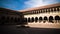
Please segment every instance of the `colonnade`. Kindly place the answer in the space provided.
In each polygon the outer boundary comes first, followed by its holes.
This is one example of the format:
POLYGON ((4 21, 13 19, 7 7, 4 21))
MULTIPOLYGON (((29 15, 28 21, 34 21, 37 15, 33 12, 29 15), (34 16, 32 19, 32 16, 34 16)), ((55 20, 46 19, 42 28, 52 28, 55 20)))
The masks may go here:
MULTIPOLYGON (((59 12, 60 11, 60 7, 57 7, 53 8, 48 8, 44 9, 46 8, 43 9, 35 10, 36 15, 38 13, 45 13, 49 12, 47 13, 53 12, 57 12, 58 11, 59 12)), ((31 12, 34 13, 34 11, 31 12)))
POLYGON ((53 7, 40 9, 28 11, 24 13, 26 14, 24 16, 27 23, 30 22, 28 23, 33 23, 33 22, 37 23, 37 22, 41 23, 43 21, 44 24, 47 20, 49 24, 49 22, 54 23, 60 23, 60 6, 56 7, 53 7))
POLYGON ((53 16, 46 17, 48 16, 40 17, 42 16, 38 17, 33 17, 29 18, 31 17, 25 18, 25 22, 29 23, 33 23, 33 22, 37 23, 37 22, 41 23, 43 21, 44 24, 47 20, 48 24, 49 22, 54 23, 60 23, 60 16, 57 15, 53 17, 53 16))
POLYGON ((48 13, 53 12, 51 13, 55 12, 59 12, 60 11, 60 7, 54 7, 50 8, 46 8, 35 10, 25 12, 25 14, 35 14, 44 13, 48 13))
POLYGON ((22 18, 15 16, 16 17, 10 16, 0 16, 0 24, 20 24, 22 22, 22 18))

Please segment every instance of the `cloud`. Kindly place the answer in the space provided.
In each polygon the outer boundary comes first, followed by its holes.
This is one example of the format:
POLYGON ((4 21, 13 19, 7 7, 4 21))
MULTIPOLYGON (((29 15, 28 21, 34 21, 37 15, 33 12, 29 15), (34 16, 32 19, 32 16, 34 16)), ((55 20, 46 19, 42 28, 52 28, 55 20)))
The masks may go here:
POLYGON ((36 7, 44 5, 43 2, 43 0, 30 0, 24 3, 26 4, 26 5, 30 7, 36 7))
POLYGON ((46 5, 56 3, 59 1, 57 0, 31 0, 24 2, 27 7, 37 7, 46 5))

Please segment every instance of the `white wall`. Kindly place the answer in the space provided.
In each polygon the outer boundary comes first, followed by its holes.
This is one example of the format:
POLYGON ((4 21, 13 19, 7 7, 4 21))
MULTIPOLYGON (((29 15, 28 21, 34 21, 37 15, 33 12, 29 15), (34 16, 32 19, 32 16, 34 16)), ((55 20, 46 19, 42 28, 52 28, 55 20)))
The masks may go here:
MULTIPOLYGON (((47 23, 49 22, 43 23, 44 22, 39 23, 39 20, 37 23, 33 22, 34 23, 29 23, 27 24, 31 27, 43 28, 60 28, 60 23, 47 23)), ((59 15, 60 17, 60 12, 56 12, 52 13, 53 12, 49 13, 44 13, 36 14, 28 15, 24 15, 25 18, 31 17, 29 18, 34 17, 34 18, 37 17, 39 18, 41 16, 42 17, 47 16, 47 17, 51 16, 56 17, 54 16, 59 15)))

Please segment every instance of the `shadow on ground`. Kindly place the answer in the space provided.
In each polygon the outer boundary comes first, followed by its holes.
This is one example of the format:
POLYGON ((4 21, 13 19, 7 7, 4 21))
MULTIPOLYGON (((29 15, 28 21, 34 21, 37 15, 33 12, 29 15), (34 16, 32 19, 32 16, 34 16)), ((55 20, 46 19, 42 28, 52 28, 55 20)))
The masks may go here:
POLYGON ((18 27, 15 25, 0 25, 0 34, 60 34, 60 29, 50 28, 30 28, 32 27, 26 28, 22 27, 18 27))

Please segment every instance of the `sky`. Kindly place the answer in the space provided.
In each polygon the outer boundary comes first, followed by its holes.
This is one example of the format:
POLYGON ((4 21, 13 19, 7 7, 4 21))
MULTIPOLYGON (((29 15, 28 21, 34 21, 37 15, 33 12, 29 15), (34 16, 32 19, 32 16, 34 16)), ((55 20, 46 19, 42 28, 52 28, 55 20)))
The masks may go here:
POLYGON ((22 10, 30 8, 38 7, 47 5, 51 4, 60 3, 60 0, 0 0, 0 7, 7 8, 14 10, 22 10))

